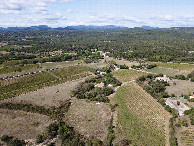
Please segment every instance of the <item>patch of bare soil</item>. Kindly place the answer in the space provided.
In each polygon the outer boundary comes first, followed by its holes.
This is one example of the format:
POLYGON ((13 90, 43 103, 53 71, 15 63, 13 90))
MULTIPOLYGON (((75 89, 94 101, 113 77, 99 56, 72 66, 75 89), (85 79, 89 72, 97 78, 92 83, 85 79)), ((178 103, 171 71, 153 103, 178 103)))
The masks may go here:
POLYGON ((194 82, 191 82, 187 80, 179 80, 175 79, 177 80, 170 81, 170 86, 167 86, 166 89, 166 93, 167 91, 169 95, 174 94, 177 96, 181 96, 181 94, 188 94, 188 92, 189 92, 193 93, 194 91, 194 82))
POLYGON ((84 81, 84 80, 89 77, 84 77, 86 78, 83 78, 75 80, 61 84, 54 86, 49 87, 37 90, 38 91, 35 91, 20 95, 19 96, 8 99, 1 101, 0 102, 0 103, 5 102, 6 102, 25 103, 30 104, 41 106, 49 107, 54 106, 58 106, 62 103, 61 102, 65 101, 65 100, 70 98, 70 94, 71 92, 79 83, 84 81))
POLYGON ((45 128, 50 124, 53 122, 50 118, 44 115, 34 113, 30 113, 22 111, 17 111, 4 109, 0 109, 0 137, 4 135, 7 135, 12 136, 15 138, 23 139, 24 140, 31 139, 35 139, 37 134, 44 132, 45 128))
POLYGON ((72 102, 71 106, 66 115, 66 120, 69 125, 74 127, 76 131, 77 131, 81 134, 91 138, 95 138, 103 141, 104 140, 105 140, 108 133, 107 134, 107 129, 110 124, 112 115, 111 110, 108 104, 104 103, 93 102, 85 100, 75 99, 73 98, 71 102, 72 102))

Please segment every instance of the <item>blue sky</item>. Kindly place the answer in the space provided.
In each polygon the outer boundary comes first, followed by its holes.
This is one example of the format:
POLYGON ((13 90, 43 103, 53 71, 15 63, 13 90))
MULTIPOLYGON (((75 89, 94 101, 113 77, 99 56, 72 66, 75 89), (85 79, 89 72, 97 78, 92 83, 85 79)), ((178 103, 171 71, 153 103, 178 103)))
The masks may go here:
POLYGON ((47 25, 53 27, 63 27, 71 25, 112 25, 132 27, 138 27, 144 25, 148 25, 158 27, 172 27, 181 26, 194 27, 194 0, 0 0, 0 27, 21 26, 43 25, 47 25))

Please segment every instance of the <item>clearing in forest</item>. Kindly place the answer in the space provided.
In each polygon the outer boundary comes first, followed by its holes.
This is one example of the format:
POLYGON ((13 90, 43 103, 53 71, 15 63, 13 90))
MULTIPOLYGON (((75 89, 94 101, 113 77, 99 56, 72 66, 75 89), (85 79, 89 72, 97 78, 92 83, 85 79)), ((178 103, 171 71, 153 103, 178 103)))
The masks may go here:
POLYGON ((146 74, 147 73, 140 72, 140 71, 125 69, 121 69, 123 70, 114 71, 112 72, 113 76, 117 78, 118 80, 122 82, 126 82, 137 79, 139 77, 146 74))
POLYGON ((118 143, 120 140, 125 139, 131 141, 132 145, 165 145, 166 141, 165 136, 165 132, 164 128, 165 122, 165 118, 170 114, 158 103, 147 93, 138 85, 135 83, 130 83, 126 85, 119 88, 116 93, 114 97, 115 103, 119 104, 118 105, 116 130, 116 136, 115 143, 118 143))

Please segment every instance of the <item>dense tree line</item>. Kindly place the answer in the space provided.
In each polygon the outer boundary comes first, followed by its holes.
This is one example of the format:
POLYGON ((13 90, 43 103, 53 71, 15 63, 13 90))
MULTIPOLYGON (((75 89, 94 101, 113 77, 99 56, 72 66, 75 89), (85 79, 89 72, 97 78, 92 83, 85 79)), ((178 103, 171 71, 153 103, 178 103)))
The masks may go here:
POLYGON ((0 48, 1 50, 29 53, 42 54, 54 51, 62 50, 64 52, 76 52, 80 56, 88 56, 87 51, 97 50, 106 51, 110 52, 110 56, 117 58, 124 58, 130 60, 137 60, 138 58, 147 60, 152 61, 162 61, 166 62, 170 61, 183 62, 193 62, 194 54, 192 51, 194 51, 194 46, 193 39, 194 41, 193 33, 192 29, 185 31, 178 31, 166 29, 154 30, 146 30, 138 28, 130 29, 116 30, 113 29, 109 30, 102 30, 80 31, 81 30, 73 31, 68 30, 38 31, 0 31, 0 42, 8 42, 8 46, 0 48), (14 45, 20 45, 20 48, 11 47, 14 45), (27 47, 21 47, 26 45, 30 45, 27 47))

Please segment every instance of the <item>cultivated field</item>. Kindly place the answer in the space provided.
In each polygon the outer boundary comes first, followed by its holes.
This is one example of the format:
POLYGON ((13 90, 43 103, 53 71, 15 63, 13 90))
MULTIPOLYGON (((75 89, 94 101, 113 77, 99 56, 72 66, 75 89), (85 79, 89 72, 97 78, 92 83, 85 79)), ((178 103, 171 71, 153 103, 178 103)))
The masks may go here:
POLYGON ((145 73, 138 71, 133 70, 121 69, 123 70, 114 71, 112 72, 113 76, 117 78, 118 80, 122 82, 126 82, 137 79, 139 77, 146 74, 147 73, 145 73))
POLYGON ((72 65, 76 65, 82 62, 81 60, 76 60, 74 61, 69 61, 65 62, 67 61, 61 62, 51 62, 43 63, 42 66, 44 69, 58 68, 65 67, 72 65))
POLYGON ((107 67, 107 64, 102 62, 98 62, 100 63, 94 63, 84 64, 86 63, 82 64, 82 65, 90 67, 95 69, 100 68, 107 67))
POLYGON ((194 144, 194 126, 190 126, 188 127, 183 127, 183 129, 180 134, 180 145, 183 146, 193 146, 194 144))
POLYGON ((149 62, 149 64, 155 64, 160 67, 173 68, 174 69, 185 70, 190 71, 194 70, 194 64, 184 64, 174 63, 170 63, 156 62, 149 62))
POLYGON ((17 80, 16 82, 10 82, 9 84, 5 83, 10 81, 0 81, 0 100, 16 96, 24 93, 28 93, 30 91, 34 91, 41 88, 59 84, 62 83, 80 78, 81 78, 85 77, 89 75, 88 72, 90 69, 89 67, 79 66, 73 66, 75 67, 71 67, 60 69, 47 72, 43 72, 35 74, 29 76, 25 76, 18 79, 17 80))
POLYGON ((78 99, 74 99, 70 102, 72 102, 71 106, 66 115, 67 115, 66 120, 69 125, 74 127, 76 131, 80 132, 79 133, 91 138, 94 138, 102 140, 102 141, 106 139, 107 133, 107 129, 110 124, 111 118, 111 111, 108 105, 104 103, 96 104, 98 102, 94 102, 83 100, 78 99))
POLYGON ((169 95, 174 94, 177 96, 181 96, 181 94, 188 94, 190 91, 191 95, 194 91, 194 82, 191 82, 187 80, 180 80, 174 79, 176 80, 170 81, 170 86, 167 86, 166 89, 166 93, 167 91, 169 95), (174 84, 173 83, 173 82, 177 84, 176 85, 174 84))
POLYGON ((132 62, 127 60, 122 59, 124 60, 115 59, 111 57, 104 59, 107 61, 114 61, 118 64, 120 65, 124 65, 124 64, 130 67, 133 65, 138 65, 139 63, 135 61, 132 62))
POLYGON ((162 73, 162 74, 170 76, 181 75, 187 75, 191 72, 187 70, 182 70, 170 68, 162 67, 154 67, 156 68, 149 69, 146 71, 158 74, 162 73))
POLYGON ((35 91, 20 95, 6 100, 0 101, 3 102, 20 103, 27 104, 31 104, 39 106, 50 107, 55 106, 59 106, 60 104, 61 103, 67 99, 70 99, 70 94, 73 89, 80 83, 84 81, 87 77, 86 77, 75 80, 66 82, 58 85, 45 88, 35 91))
POLYGON ((22 111, 10 110, 4 109, 0 109, 0 137, 4 135, 6 135, 13 136, 13 137, 25 140, 30 139, 35 139, 37 134, 44 132, 45 128, 51 123, 53 122, 50 118, 44 115, 37 114, 33 113, 29 113, 22 111))
POLYGON ((5 74, 18 71, 18 70, 22 71, 27 70, 34 68, 38 68, 39 66, 39 64, 30 64, 32 65, 19 66, 11 67, 1 68, 0 70, 0 74, 5 74))
POLYGON ((118 104, 117 118, 116 133, 116 137, 115 141, 116 143, 123 139, 127 139, 127 140, 131 141, 132 145, 165 145, 166 141, 165 136, 165 132, 164 127, 166 120, 165 120, 169 115, 159 103, 158 103, 147 93, 139 86, 135 83, 131 83, 124 86, 120 87, 117 91, 115 96, 114 97, 115 102, 118 104))

